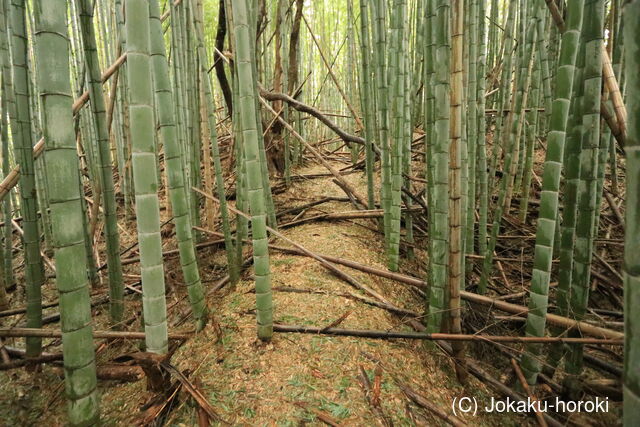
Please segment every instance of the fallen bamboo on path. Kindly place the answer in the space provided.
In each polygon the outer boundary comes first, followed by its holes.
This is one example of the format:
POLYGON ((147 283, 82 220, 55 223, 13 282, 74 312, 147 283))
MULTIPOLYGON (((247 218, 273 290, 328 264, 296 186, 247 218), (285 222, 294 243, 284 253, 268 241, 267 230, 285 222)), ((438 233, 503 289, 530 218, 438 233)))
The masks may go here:
POLYGON ((365 330, 359 329, 324 328, 296 325, 274 324, 274 332, 293 333, 301 333, 340 336, 346 336, 379 339, 411 339, 426 340, 430 341, 437 340, 461 342, 469 341, 484 342, 489 341, 496 342, 519 343, 540 343, 547 344, 560 342, 566 344, 596 344, 603 345, 622 346, 624 343, 622 339, 582 338, 546 337, 487 335, 452 334, 442 333, 428 333, 404 331, 365 330))

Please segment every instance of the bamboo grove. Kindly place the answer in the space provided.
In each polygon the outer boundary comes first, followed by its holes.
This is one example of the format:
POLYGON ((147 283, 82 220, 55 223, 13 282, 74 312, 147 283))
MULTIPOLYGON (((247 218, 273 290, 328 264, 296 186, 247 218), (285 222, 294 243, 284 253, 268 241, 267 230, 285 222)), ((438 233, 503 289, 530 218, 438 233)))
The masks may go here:
MULTIPOLYGON (((362 218, 376 218, 374 229, 383 237, 387 277, 404 277, 409 265, 420 265, 424 291, 421 333, 462 335, 475 333, 469 323, 475 309, 498 302, 522 322, 523 345, 518 359, 528 386, 555 380, 574 401, 585 393, 585 337, 624 339, 624 425, 640 424, 640 317, 633 308, 640 300, 640 0, 342 0, 338 2, 285 0, 0 0, 0 109, 1 153, 0 314, 24 306, 24 327, 41 331, 50 321, 43 314, 43 289, 57 289, 69 425, 93 425, 100 419, 92 295, 101 288, 108 296, 109 327, 122 332, 130 326, 130 294, 139 294, 145 351, 163 355, 171 352, 171 323, 168 314, 176 291, 165 284, 168 240, 179 257, 180 279, 196 334, 216 324, 199 249, 214 246, 224 254, 224 283, 245 280, 248 265, 254 282, 257 338, 269 342, 278 330, 278 308, 274 303, 270 257, 275 239, 285 240, 340 278, 391 308, 387 300, 337 268, 341 261, 319 256, 281 235, 275 193, 296 181, 296 167, 315 162, 324 167, 362 218), (505 258, 518 252, 520 283, 510 283, 505 272, 505 258), (618 313, 624 317, 624 333, 592 315, 618 313), (366 193, 356 188, 344 176, 353 172, 361 174, 366 193), (513 230, 527 230, 532 239, 513 239, 513 230), (331 156, 348 152, 341 167, 331 156), (134 249, 140 254, 132 263, 124 255, 134 249)), ((452 340, 451 347, 457 380, 468 383, 470 350, 463 340, 452 340)), ((23 344, 27 360, 43 355, 43 335, 27 334, 23 344)))

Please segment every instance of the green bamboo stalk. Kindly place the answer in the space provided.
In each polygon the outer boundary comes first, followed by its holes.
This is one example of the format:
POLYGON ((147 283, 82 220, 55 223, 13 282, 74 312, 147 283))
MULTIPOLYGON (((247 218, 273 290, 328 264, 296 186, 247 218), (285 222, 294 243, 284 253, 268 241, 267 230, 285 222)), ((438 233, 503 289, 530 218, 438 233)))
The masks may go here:
MULTIPOLYGON (((582 24, 583 9, 581 0, 568 0, 567 7, 566 30, 562 36, 559 68, 555 78, 559 81, 554 85, 555 90, 551 113, 550 130, 546 140, 548 144, 544 167, 540 207, 536 237, 533 273, 529 301, 529 310, 526 329, 527 336, 544 336, 546 323, 546 315, 548 307, 548 297, 554 242, 558 220, 558 207, 560 182, 568 120, 573 90, 577 56, 579 51, 580 35, 582 24)), ((539 358, 542 346, 530 344, 525 347, 527 351, 523 357, 521 366, 529 384, 534 384, 541 369, 539 358)))
MULTIPOLYGON (((425 66, 424 54, 425 54, 424 44, 425 28, 424 30, 426 12, 425 9, 425 0, 416 0, 414 11, 414 19, 411 19, 415 26, 411 31, 415 36, 413 40, 412 49, 413 54, 411 59, 413 62, 413 68, 410 79, 412 83, 410 93, 415 95, 421 100, 425 97, 425 90, 423 86, 424 82, 424 74, 423 70, 425 66)), ((418 126, 420 123, 425 124, 419 120, 422 120, 424 102, 415 102, 411 114, 412 118, 411 127, 418 126)))
MULTIPOLYGON (((590 0, 585 2, 583 34, 585 41, 585 55, 582 136, 581 140, 580 169, 578 188, 578 213, 576 221, 576 233, 570 299, 570 311, 576 320, 582 320, 587 308, 590 285, 591 262, 593 255, 596 201, 598 152, 600 136, 600 109, 602 78, 602 56, 604 21, 604 0, 590 0)), ((572 393, 580 389, 576 375, 581 374, 583 362, 583 345, 571 345, 566 362, 566 370, 569 375, 565 381, 572 393)))
MULTIPOLYGON (((616 15, 616 19, 615 20, 617 24, 614 31, 614 40, 612 60, 612 66, 617 80, 622 87, 620 88, 624 91, 625 80, 624 77, 622 63, 622 59, 624 55, 624 37, 620 37, 623 33, 624 23, 620 16, 622 8, 620 5, 620 0, 615 0, 614 3, 616 15)), ((611 189, 614 195, 618 195, 618 185, 617 148, 617 142, 613 136, 609 146, 610 154, 609 158, 610 166, 611 189)))
MULTIPOLYGON (((118 234, 115 196, 111 157, 106 117, 106 109, 102 87, 100 67, 98 56, 95 33, 93 25, 93 3, 89 0, 80 0, 78 5, 85 52, 85 61, 89 79, 89 89, 94 122, 97 134, 99 168, 100 172, 98 176, 102 193, 104 205, 105 234, 109 280, 109 291, 110 315, 112 323, 117 323, 122 320, 124 305, 123 295, 124 291, 120 254, 119 233, 118 234)), ((94 199, 94 203, 100 202, 94 199)))
POLYGON ((623 418, 625 427, 640 424, 640 380, 639 376, 638 337, 640 325, 639 311, 635 311, 635 305, 640 302, 640 252, 637 245, 640 240, 640 100, 640 78, 638 71, 640 67, 640 33, 636 24, 640 21, 640 0, 631 0, 625 4, 624 9, 625 69, 627 90, 627 100, 626 105, 628 116, 626 144, 627 199, 624 265, 625 331, 624 364, 624 378, 623 391, 624 395, 623 418))
POLYGON ((160 228, 157 173, 156 175, 155 130, 152 105, 153 96, 151 87, 150 34, 149 5, 145 0, 127 0, 125 4, 126 11, 127 53, 127 77, 129 92, 129 110, 132 145, 132 159, 135 194, 135 204, 139 245, 143 295, 143 308, 147 351, 158 353, 166 353, 168 344, 167 329, 164 272, 160 228))
MULTIPOLYGON (((4 29, 0 29, 0 61, 2 86, 0 88, 2 95, 0 107, 2 114, 0 121, 1 130, 0 135, 2 146, 2 172, 5 177, 9 174, 10 170, 9 157, 9 128, 8 117, 13 115, 10 111, 15 110, 15 104, 11 87, 11 64, 7 39, 8 35, 9 23, 8 0, 0 0, 0 6, 2 17, 1 24, 4 29)), ((2 272, 4 285, 7 287, 14 285, 13 266, 12 227, 4 227, 4 251, 2 272)), ((5 221, 9 221, 12 217, 12 208, 11 197, 5 197, 2 202, 3 217, 5 221)))
MULTIPOLYGON (((173 75, 173 92, 175 97, 176 111, 175 121, 179 145, 181 153, 180 159, 182 163, 182 168, 183 179, 188 190, 190 187, 190 170, 188 167, 188 133, 186 112, 185 105, 185 92, 183 87, 185 83, 184 72, 184 55, 183 38, 181 28, 181 18, 182 8, 172 2, 171 5, 172 18, 170 23, 172 36, 171 39, 171 52, 173 52, 173 58, 171 62, 173 75)), ((191 223, 193 224, 194 215, 192 213, 193 205, 191 200, 194 196, 191 191, 186 191, 185 194, 191 223)))
POLYGON ((485 94, 486 87, 487 53, 486 35, 487 33, 487 26, 485 16, 485 1, 479 1, 478 21, 479 23, 478 35, 479 43, 479 53, 477 71, 477 99, 478 103, 477 112, 478 118, 477 122, 478 126, 477 133, 477 172, 479 208, 478 233, 478 250, 481 254, 486 252, 487 242, 487 225, 489 194, 488 189, 486 137, 485 94))
POLYGON ((392 104, 392 116, 391 166, 391 200, 390 213, 389 246, 387 251, 389 271, 398 271, 401 222, 401 204, 402 170, 403 144, 405 121, 404 107, 405 103, 405 87, 406 77, 403 44, 404 34, 407 19, 406 2, 402 0, 395 0, 391 20, 391 29, 388 72, 390 76, 394 76, 390 96, 392 104))
MULTIPOLYGON (((570 116, 571 121, 568 125, 565 151, 563 160, 565 180, 563 195, 562 222, 560 229, 558 276, 558 286, 556 290, 556 303, 558 315, 569 315, 569 299, 573 270, 576 220, 577 214, 577 204, 578 185, 581 165, 580 160, 582 125, 582 100, 584 91, 583 78, 583 70, 585 58, 585 43, 581 34, 575 73, 570 116)), ((565 346, 553 344, 550 349, 547 363, 543 372, 548 375, 553 375, 555 368, 565 353, 565 346)), ((552 333, 557 334, 564 332, 557 328, 552 328, 552 333)))
MULTIPOLYGON (((10 12, 11 20, 11 38, 9 43, 13 65, 13 84, 15 107, 15 116, 11 118, 12 136, 14 143, 15 158, 20 166, 20 181, 21 211, 23 218, 23 238, 25 262, 25 283, 27 302, 26 327, 38 328, 42 326, 41 288, 45 280, 43 263, 40 251, 40 237, 38 229, 37 202, 35 192, 35 182, 34 165, 32 152, 33 140, 29 107, 30 85, 28 73, 28 51, 24 2, 19 0, 11 0, 10 12)), ((39 355, 41 351, 41 338, 31 337, 27 341, 27 356, 31 357, 39 355)))
MULTIPOLYGON (((478 0, 472 0, 470 6, 469 14, 468 37, 469 42, 468 47, 469 68, 467 74, 468 81, 466 89, 468 90, 467 105, 468 112, 466 121, 468 142, 467 146, 468 154, 468 178, 467 207, 466 212, 464 212, 466 225, 465 240, 465 254, 471 254, 475 253, 474 245, 475 241, 475 227, 474 229, 476 210, 476 162, 478 142, 478 92, 477 88, 478 84, 477 62, 478 56, 478 24, 480 18, 478 14, 478 0)), ((480 134, 484 139, 484 131, 480 134)), ((471 262, 466 267, 472 267, 471 262)), ((482 170, 481 174, 486 174, 482 170)))
MULTIPOLYGON (((405 83, 403 99, 404 113, 404 122, 402 140, 402 170, 400 195, 402 196, 402 187, 407 188, 411 188, 411 184, 408 177, 412 175, 412 138, 414 126, 413 127, 414 120, 412 116, 412 108, 414 104, 420 104, 413 92, 413 79, 414 75, 410 73, 409 52, 409 36, 408 31, 404 31, 403 43, 405 83)), ((406 248, 406 255, 409 260, 413 260, 415 256, 413 248, 414 239, 413 228, 413 214, 406 210, 403 216, 406 230, 405 239, 408 244, 406 248)), ((409 197, 404 197, 404 204, 409 209, 412 205, 412 199, 409 197)), ((409 30, 408 24, 406 29, 409 30)))
POLYGON ((510 128, 509 138, 515 138, 509 143, 512 153, 506 154, 512 156, 511 167, 504 171, 506 175, 503 179, 507 180, 506 189, 506 194, 504 202, 504 211, 509 212, 514 189, 517 183, 516 177, 518 174, 518 166, 523 164, 520 158, 524 152, 522 149, 522 136, 524 125, 525 110, 529 97, 536 53, 534 47, 536 43, 538 35, 536 17, 527 17, 527 26, 525 38, 525 43, 521 46, 520 69, 518 79, 518 90, 515 96, 514 110, 510 112, 510 128))
POLYGON ((97 391, 96 369, 92 333, 89 289, 85 265, 82 260, 86 259, 82 219, 79 166, 72 123, 72 98, 69 69, 69 47, 66 0, 36 0, 34 4, 37 71, 39 95, 42 102, 42 128, 46 144, 47 165, 49 173, 47 183, 51 200, 52 242, 57 270, 56 283, 60 296, 60 307, 66 392, 69 403, 68 410, 70 425, 91 425, 99 422, 99 397, 97 391))
MULTIPOLYGON (((425 24, 423 27, 425 33, 424 54, 425 65, 423 69, 425 74, 424 80, 426 88, 424 100, 425 124, 425 175, 427 182, 425 189, 428 206, 434 206, 434 164, 433 160, 434 156, 435 126, 435 97, 434 86, 435 64, 435 1, 431 0, 427 0, 425 7, 425 24)), ((429 256, 427 262, 427 280, 431 288, 433 276, 432 272, 433 248, 432 239, 430 239, 427 248, 429 256)), ((431 210, 428 210, 427 215, 429 236, 433 236, 435 223, 431 210)), ((426 301, 426 310, 429 311, 429 300, 426 301)), ((428 325, 428 317, 424 322, 428 325)))
MULTIPOLYGON (((126 62, 119 67, 119 72, 122 78, 119 78, 116 100, 117 104, 117 121, 119 125, 117 128, 117 133, 116 146, 119 177, 121 182, 121 191, 124 197, 125 218, 130 218, 133 212, 131 166, 131 139, 129 125, 129 117, 128 110, 125 106, 125 100, 128 99, 128 86, 126 77, 127 69, 126 62)), ((117 40, 120 47, 121 52, 126 52, 126 32, 124 16, 124 8, 122 0, 114 0, 114 18, 116 25, 117 40)))
MULTIPOLYGON (((346 76, 346 92, 349 97, 355 97, 356 93, 356 80, 354 75, 356 68, 355 64, 356 60, 354 25, 353 6, 352 0, 347 0, 347 28, 346 32, 347 52, 347 65, 344 69, 346 76)), ((357 163, 358 159, 360 146, 357 144, 351 144, 350 151, 352 164, 357 163)), ((356 128, 350 120, 347 125, 347 129, 351 132, 356 128)))
POLYGON ((544 69, 546 58, 546 53, 542 56, 541 51, 545 51, 544 43, 542 43, 545 26, 546 8, 545 4, 539 4, 535 10, 538 34, 536 46, 536 56, 531 84, 531 99, 534 101, 530 103, 531 110, 526 114, 526 120, 529 125, 526 129, 526 150, 521 170, 518 175, 515 186, 520 189, 519 218, 522 223, 525 223, 528 213, 528 209, 531 183, 533 171, 534 152, 540 121, 542 116, 539 114, 538 107, 546 95, 541 88, 543 81, 544 69))
POLYGON ((157 0, 150 0, 149 5, 150 31, 150 54, 153 77, 157 118, 159 125, 159 138, 164 148, 166 173, 173 216, 173 220, 176 227, 176 237, 180 254, 180 260, 188 295, 196 321, 196 329, 201 329, 207 324, 208 310, 198 268, 193 239, 191 220, 185 192, 184 177, 182 171, 182 154, 176 133, 174 101, 169 74, 169 67, 166 55, 158 2, 157 0))
MULTIPOLYGON (((511 79, 513 72, 512 68, 513 62, 514 39, 516 34, 515 23, 515 18, 517 1, 510 1, 507 15, 504 36, 503 64, 498 95, 496 102, 497 110, 495 125, 495 132, 493 138, 493 144, 491 157, 489 174, 490 182, 489 188, 492 190, 495 184, 495 173, 501 148, 503 128, 509 130, 508 121, 504 124, 504 118, 502 112, 507 109, 511 102, 511 79)), ((508 156, 508 151, 504 148, 505 158, 508 156)))
POLYGON ((224 237, 228 268, 232 284, 238 280, 240 264, 241 260, 235 258, 235 250, 232 239, 229 217, 226 200, 224 180, 222 171, 216 127, 215 105, 212 91, 211 82, 208 75, 209 65, 209 61, 204 46, 204 32, 202 22, 199 18, 196 22, 196 29, 199 42, 198 45, 198 50, 200 58, 200 73, 201 73, 208 114, 208 121, 211 143, 211 150, 213 159, 216 178, 216 186, 220 207, 220 212, 224 237))
POLYGON ((499 44, 498 29, 498 25, 499 13, 498 6, 499 0, 491 0, 490 13, 489 35, 488 56, 488 64, 490 69, 493 69, 496 65, 497 54, 500 48, 499 44))
POLYGON ((375 128, 373 103, 372 72, 369 61, 371 55, 369 29, 369 8, 367 0, 360 0, 360 33, 361 55, 361 84, 360 88, 361 102, 361 108, 364 113, 365 127, 365 138, 366 142, 365 151, 365 172, 367 180, 367 193, 368 209, 375 209, 374 182, 374 178, 373 171, 375 159, 372 144, 375 138, 374 136, 375 128))
POLYGON ((390 114, 387 101, 389 95, 388 78, 388 73, 386 61, 387 42, 386 13, 387 15, 385 0, 372 0, 373 36, 375 41, 374 56, 376 64, 375 71, 378 104, 377 113, 378 127, 377 131, 381 154, 381 205, 384 211, 383 220, 383 227, 385 239, 385 249, 388 250, 391 231, 391 149, 389 134, 390 114))
POLYGON ((239 116, 243 139, 246 170, 252 229, 254 269, 255 277, 258 338, 267 341, 271 339, 273 332, 273 310, 270 275, 269 255, 267 246, 268 240, 266 228, 266 210, 264 197, 261 160, 259 153, 260 148, 258 131, 256 127, 256 103, 254 67, 251 52, 251 44, 253 39, 246 0, 234 2, 233 9, 233 17, 236 54, 236 75, 239 93, 238 104, 239 116))
POLYGON ((432 157, 433 167, 433 188, 431 221, 433 222, 431 242, 431 281, 429 291, 429 317, 427 327, 428 332, 440 332, 448 307, 448 294, 447 285, 449 281, 448 262, 449 244, 449 163, 450 125, 450 33, 449 24, 450 6, 447 0, 436 0, 435 4, 434 29, 434 63, 437 64, 433 78, 434 86, 434 128, 432 157))
MULTIPOLYGON (((260 169, 262 180, 262 187, 267 218, 267 224, 272 228, 277 229, 277 220, 275 214, 275 206, 273 200, 271 189, 262 128, 262 120, 260 114, 256 114, 255 117, 259 148, 258 151, 260 169)), ((255 49, 255 43, 250 44, 251 63, 253 67, 253 75, 257 78, 253 80, 254 87, 254 94, 259 93, 258 86, 258 60, 255 49)), ((257 34, 257 13, 250 14, 253 18, 248 22, 257 34)), ((255 111, 260 112, 259 103, 257 97, 254 97, 255 111)), ((249 10, 251 9, 252 1, 247 3, 249 10)))
MULTIPOLYGON (((453 0, 451 7, 451 84, 450 99, 451 110, 450 123, 449 202, 449 278, 448 286, 449 290, 449 320, 448 324, 450 333, 462 333, 460 289, 465 289, 463 217, 464 213, 463 200, 463 154, 466 149, 462 140, 463 132, 463 69, 464 5, 463 0, 453 0)), ((459 382, 464 383, 467 375, 464 365, 464 346, 462 342, 452 343, 453 355, 456 360, 455 369, 459 382)))

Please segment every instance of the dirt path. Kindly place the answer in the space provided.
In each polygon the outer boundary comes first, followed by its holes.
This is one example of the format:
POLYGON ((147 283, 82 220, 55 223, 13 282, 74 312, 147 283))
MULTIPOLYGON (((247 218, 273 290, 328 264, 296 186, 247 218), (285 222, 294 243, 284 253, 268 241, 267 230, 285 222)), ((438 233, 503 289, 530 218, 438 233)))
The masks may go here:
MULTIPOLYGON (((191 340, 173 358, 181 368, 191 367, 202 362, 196 373, 214 407, 219 408, 223 417, 239 425, 299 425, 306 422, 316 423, 318 419, 313 410, 322 411, 343 425, 378 425, 381 416, 372 410, 358 381, 361 366, 374 382, 376 365, 364 355, 371 355, 383 361, 387 369, 381 373, 380 400, 382 411, 397 425, 415 425, 414 417, 424 417, 427 424, 436 425, 442 422, 417 407, 407 411, 407 399, 390 376, 390 371, 449 413, 452 397, 464 395, 464 391, 456 382, 450 360, 437 349, 426 350, 423 344, 404 340, 386 341, 356 338, 290 334, 276 334, 272 342, 265 345, 256 342, 253 285, 249 272, 234 291, 227 290, 224 296, 215 296, 211 302, 224 331, 221 348, 215 349, 204 336, 191 340), (299 407, 296 402, 303 402, 307 409, 299 407)), ((339 295, 354 289, 327 272, 320 264, 310 258, 285 255, 271 250, 272 286, 318 291, 322 294, 274 292, 275 322, 324 327, 349 312, 340 326, 347 328, 408 330, 400 317, 339 295)), ((376 227, 373 221, 351 221, 310 223, 284 230, 285 235, 313 251, 345 258, 380 268, 385 268, 383 243, 379 234, 360 226, 376 227)), ((327 196, 344 197, 344 193, 328 177, 295 181, 289 191, 277 197, 275 202, 282 207, 291 207, 327 196)), ((397 305, 420 312, 423 306, 421 297, 409 289, 393 282, 348 269, 357 280, 384 295, 397 305)), ((353 210, 351 203, 329 202, 309 210, 305 215, 353 210)), ((365 184, 360 173, 344 177, 363 192, 365 184)), ((176 417, 189 426, 196 421, 193 409, 176 417)), ((478 396, 487 396, 482 385, 472 380, 469 388, 478 396)), ((313 166, 298 172, 302 174, 326 173, 321 166, 313 166)), ((472 421, 494 425, 498 418, 484 417, 472 421)))
MULTIPOLYGON (((224 288, 210 297, 210 306, 222 329, 222 339, 216 345, 214 329, 210 327, 183 345, 171 360, 181 370, 190 369, 190 379, 198 382, 205 395, 223 418, 235 425, 270 426, 321 425, 319 418, 328 417, 340 425, 365 426, 381 425, 382 413, 395 425, 440 425, 444 422, 409 402, 392 376, 411 387, 449 415, 453 397, 471 395, 487 403, 493 394, 472 377, 466 390, 457 383, 450 359, 439 350, 416 341, 402 340, 387 341, 358 338, 276 333, 271 343, 265 345, 256 341, 254 283, 249 268, 236 288, 224 288), (370 405, 359 381, 362 367, 373 385, 379 381, 379 399, 381 411, 370 405), (372 358, 383 361, 384 369, 377 371, 372 358)), ((313 259, 271 252, 272 281, 273 287, 289 287, 317 293, 274 292, 275 322, 325 327, 348 312, 340 327, 385 330, 410 330, 401 317, 343 296, 354 288, 330 274, 313 259)), ((379 268, 385 268, 382 236, 369 228, 376 228, 372 220, 309 223, 284 230, 284 234, 312 251, 345 258, 379 268)), ((9 407, 27 396, 28 407, 23 407, 24 421, 44 412, 52 426, 65 421, 65 408, 60 386, 57 393, 51 393, 51 384, 61 386, 60 378, 47 365, 37 380, 21 370, 13 384, 31 384, 35 389, 18 391, 8 388, 2 407, 9 407)), ((140 417, 139 408, 153 395, 145 390, 145 381, 126 384, 116 384, 100 381, 104 425, 133 425, 140 417)), ((279 211, 327 196, 345 197, 344 193, 327 177, 295 181, 287 192, 275 197, 279 211)), ((400 307, 419 312, 423 311, 424 299, 414 291, 397 283, 341 267, 400 307)), ((170 413, 167 425, 197 425, 197 416, 193 404, 188 400, 170 413)), ((213 266, 226 264, 222 250, 200 252, 203 279, 213 278, 213 266)), ((353 210, 349 202, 329 202, 308 210, 305 215, 353 210)), ((482 415, 465 420, 473 425, 504 425, 505 417, 482 415)), ((344 176, 365 195, 365 183, 361 172, 344 176)), ((99 362, 127 351, 121 347, 99 356, 99 362)), ((297 171, 301 174, 326 173, 320 165, 297 171)), ((175 259, 168 264, 167 271, 179 269, 175 259)), ((512 424, 530 423, 524 418, 513 418, 512 424)), ((183 301, 182 312, 189 309, 183 301)), ((134 352, 134 342, 127 347, 134 352)))

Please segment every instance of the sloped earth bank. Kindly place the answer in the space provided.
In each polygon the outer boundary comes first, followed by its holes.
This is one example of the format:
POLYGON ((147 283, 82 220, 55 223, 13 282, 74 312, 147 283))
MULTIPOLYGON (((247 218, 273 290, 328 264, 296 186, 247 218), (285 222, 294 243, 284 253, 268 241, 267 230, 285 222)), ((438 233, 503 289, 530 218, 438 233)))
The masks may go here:
MULTIPOLYGON (((180 347, 172 358, 172 363, 182 371, 186 370, 221 417, 233 425, 280 426, 336 424, 358 426, 382 425, 386 416, 388 425, 445 425, 444 421, 411 402, 398 386, 406 384, 445 413, 451 414, 452 399, 469 396, 488 404, 496 393, 470 375, 466 388, 456 381, 452 359, 432 344, 408 340, 378 340, 361 338, 275 333, 272 342, 265 344, 257 341, 252 273, 248 268, 235 288, 228 286, 210 295, 209 303, 222 334, 218 343, 216 329, 211 325, 180 347), (366 373, 374 392, 367 394, 361 385, 362 372, 366 373)), ((349 292, 359 293, 310 258, 283 254, 272 249, 271 260, 275 321, 281 323, 325 327, 342 318, 341 328, 410 331, 407 319, 348 297, 349 292)), ((60 369, 46 364, 36 377, 23 370, 1 373, 0 412, 5 425, 27 425, 45 421, 49 425, 63 424, 66 417, 60 369)), ((287 237, 317 253, 341 257, 381 269, 385 268, 383 240, 373 219, 358 219, 328 222, 312 222, 282 230, 287 237)), ((100 381, 104 425, 135 425, 141 418, 140 407, 155 395, 145 389, 145 380, 126 384, 100 381)), ((276 196, 276 205, 282 210, 328 196, 346 197, 329 177, 296 179, 285 193, 276 196)), ((340 267, 396 305, 417 312, 423 312, 424 300, 416 291, 392 281, 340 267)), ((189 322, 179 324, 189 307, 180 298, 184 293, 175 276, 180 267, 175 258, 167 262, 170 307, 175 303, 179 309, 170 311, 171 332, 189 329, 189 322)), ((534 425, 534 419, 513 415, 479 413, 475 416, 457 414, 470 425, 534 425)), ((210 286, 223 273, 220 267, 225 262, 223 251, 206 249, 199 252, 205 285, 210 286)), ((183 393, 177 405, 169 414, 166 425, 198 425, 196 404, 183 393)), ((136 350, 136 343, 120 341, 98 350, 98 365, 115 357, 136 350)), ((303 218, 321 213, 354 210, 350 202, 334 201, 308 209, 303 218)), ((501 380, 508 378, 504 369, 491 369, 496 361, 491 357, 479 362, 501 380)), ((362 173, 344 175, 348 181, 365 194, 366 186, 362 173)), ((96 329, 107 329, 105 308, 96 311, 96 329)), ((327 171, 318 165, 299 170, 298 175, 323 174, 327 171)), ((420 271, 418 261, 405 261, 400 271, 420 271)), ((139 309, 139 300, 129 296, 128 316, 139 309)), ((136 266, 128 268, 130 273, 136 274, 136 266)), ((420 263, 424 263, 424 254, 419 252, 420 263)), ((285 242, 275 241, 277 245, 288 246, 285 242)), ((137 320, 129 329, 136 330, 137 320)))

